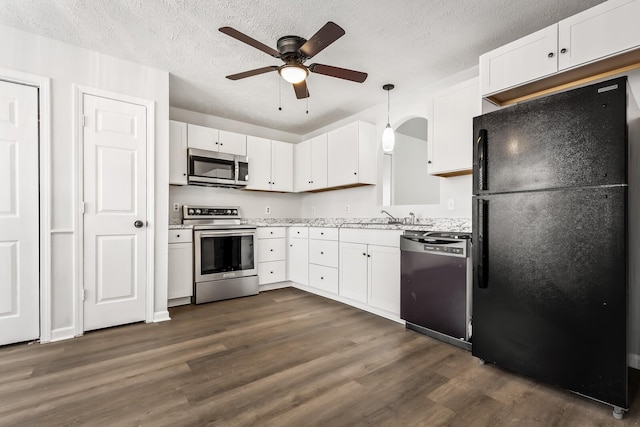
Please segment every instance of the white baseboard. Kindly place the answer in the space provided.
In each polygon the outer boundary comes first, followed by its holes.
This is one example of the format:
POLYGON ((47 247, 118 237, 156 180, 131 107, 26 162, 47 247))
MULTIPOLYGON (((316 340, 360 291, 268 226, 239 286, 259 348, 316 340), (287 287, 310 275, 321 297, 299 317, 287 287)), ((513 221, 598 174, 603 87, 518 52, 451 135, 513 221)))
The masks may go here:
POLYGON ((293 282, 287 281, 283 281, 285 282, 280 282, 261 285, 259 286, 259 290, 260 292, 289 287, 293 286, 293 282))
POLYGON ((183 305, 187 305, 191 304, 191 297, 185 297, 181 298, 177 298, 168 300, 168 304, 167 304, 169 308, 183 305))
POLYGON ((52 329, 50 342, 62 341, 63 340, 70 339, 75 337, 75 328, 72 326, 68 327, 56 329, 52 329))
POLYGON ((154 312, 153 321, 153 323, 156 323, 171 320, 168 309, 167 311, 154 312))
POLYGON ((639 354, 629 353, 628 358, 628 365, 633 368, 638 369, 640 370, 640 356, 639 354))

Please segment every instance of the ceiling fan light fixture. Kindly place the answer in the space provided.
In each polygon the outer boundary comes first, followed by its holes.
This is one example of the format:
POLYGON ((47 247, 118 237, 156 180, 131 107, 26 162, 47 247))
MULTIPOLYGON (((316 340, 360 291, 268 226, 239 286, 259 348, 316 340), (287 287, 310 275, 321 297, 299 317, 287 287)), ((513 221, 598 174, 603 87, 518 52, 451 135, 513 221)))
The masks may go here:
POLYGON ((309 73, 308 69, 302 65, 298 64, 285 64, 278 69, 279 73, 283 79, 292 84, 296 84, 301 82, 305 80, 309 73))

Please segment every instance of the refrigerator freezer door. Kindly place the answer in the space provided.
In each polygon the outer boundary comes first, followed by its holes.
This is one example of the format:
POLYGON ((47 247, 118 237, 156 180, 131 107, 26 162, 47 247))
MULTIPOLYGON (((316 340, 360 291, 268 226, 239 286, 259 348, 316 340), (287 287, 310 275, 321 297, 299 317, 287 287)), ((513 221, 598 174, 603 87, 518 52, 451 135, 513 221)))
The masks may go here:
POLYGON ((473 355, 508 369, 622 408, 628 408, 627 385, 626 313, 626 185, 583 189, 572 189, 479 196, 474 197, 474 230, 473 355), (482 273, 477 253, 480 248, 477 236, 480 232, 483 236, 482 273), (483 277, 484 284, 479 282, 478 277, 483 277))
POLYGON ((480 194, 524 191, 554 188, 623 184, 627 182, 626 159, 627 154, 626 139, 626 76, 616 79, 516 105, 474 118, 474 165, 473 188, 474 194, 480 194))

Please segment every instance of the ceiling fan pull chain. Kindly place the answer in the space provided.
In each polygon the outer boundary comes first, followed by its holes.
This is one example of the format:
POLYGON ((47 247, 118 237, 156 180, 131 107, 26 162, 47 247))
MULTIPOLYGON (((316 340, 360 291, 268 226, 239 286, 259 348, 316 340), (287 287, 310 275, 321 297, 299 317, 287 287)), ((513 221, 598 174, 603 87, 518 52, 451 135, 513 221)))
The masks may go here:
POLYGON ((281 93, 282 81, 279 77, 278 79, 278 83, 279 95, 279 105, 278 110, 281 111, 282 111, 282 105, 281 100, 282 102, 281 93))
POLYGON ((309 97, 307 97, 306 100, 306 113, 308 116, 309 112, 309 97))

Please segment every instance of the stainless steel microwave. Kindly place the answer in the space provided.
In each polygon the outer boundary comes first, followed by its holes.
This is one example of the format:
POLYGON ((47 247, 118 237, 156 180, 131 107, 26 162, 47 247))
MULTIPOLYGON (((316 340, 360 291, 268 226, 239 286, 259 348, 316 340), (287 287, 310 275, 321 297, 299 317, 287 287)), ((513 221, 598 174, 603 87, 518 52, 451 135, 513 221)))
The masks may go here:
POLYGON ((192 185, 211 186, 239 188, 246 186, 248 182, 248 159, 244 156, 222 153, 199 149, 190 148, 188 151, 188 184, 192 185))

